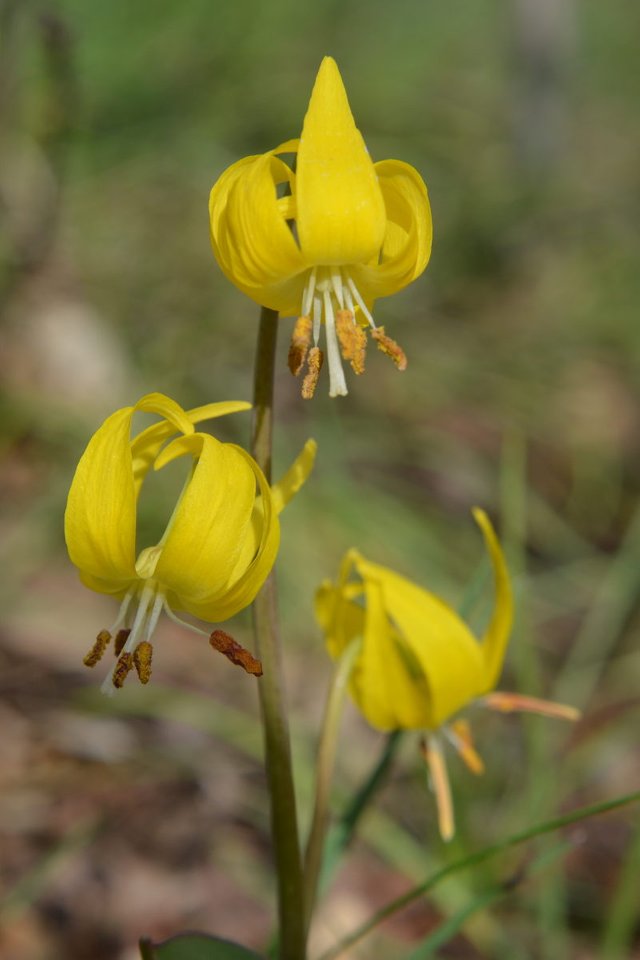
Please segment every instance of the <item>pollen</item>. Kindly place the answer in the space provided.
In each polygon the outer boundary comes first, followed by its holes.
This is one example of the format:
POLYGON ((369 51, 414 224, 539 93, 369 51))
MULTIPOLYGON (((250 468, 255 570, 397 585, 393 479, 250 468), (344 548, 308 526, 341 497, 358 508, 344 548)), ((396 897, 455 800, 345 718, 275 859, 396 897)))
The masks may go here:
POLYGON ((301 371, 307 356, 311 342, 312 332, 312 319, 308 316, 300 316, 297 320, 292 334, 288 357, 288 365, 291 372, 294 376, 298 376, 301 371))
POLYGON ((386 335, 383 325, 371 330, 372 337, 376 340, 379 349, 393 360, 398 370, 403 371, 407 368, 407 359, 403 350, 396 341, 386 335))
POLYGON ((120 689, 123 685, 127 677, 133 666, 134 659, 133 654, 124 651, 120 656, 117 662, 112 675, 112 681, 113 685, 116 689, 120 689))
POLYGON ((317 347, 312 347, 308 354, 307 363, 307 371, 302 384, 301 394, 304 399, 311 399, 314 395, 317 385, 324 360, 324 355, 321 349, 317 347))
POLYGON ((151 670, 153 649, 152 644, 148 641, 143 641, 137 645, 133 655, 133 662, 141 684, 147 684, 151 676, 151 670))
POLYGON ((115 656, 119 657, 131 632, 131 629, 119 629, 115 637, 114 646, 115 656))
POLYGON ((103 629, 98 634, 92 647, 83 660, 84 665, 88 667, 94 667, 101 659, 111 639, 111 633, 103 629))
POLYGON ((336 311, 336 330, 343 358, 351 363, 351 367, 357 375, 363 374, 365 368, 366 334, 364 330, 356 321, 352 311, 345 309, 336 311))
POLYGON ((213 631, 210 637, 210 644, 212 648, 220 652, 231 662, 236 665, 240 666, 248 673, 255 676, 262 676, 263 672, 261 661, 256 658, 245 648, 224 631, 219 629, 213 631))

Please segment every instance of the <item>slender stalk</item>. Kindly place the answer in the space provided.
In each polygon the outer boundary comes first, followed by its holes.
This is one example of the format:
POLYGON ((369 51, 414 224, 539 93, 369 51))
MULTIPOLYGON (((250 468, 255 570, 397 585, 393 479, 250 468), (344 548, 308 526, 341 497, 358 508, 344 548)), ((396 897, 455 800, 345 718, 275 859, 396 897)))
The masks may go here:
MULTIPOLYGON (((285 705, 280 642, 277 617, 277 594, 275 576, 272 572, 253 603, 254 632, 257 654, 262 662, 263 674, 258 683, 264 734, 266 771, 271 803, 271 820, 277 877, 279 928, 279 955, 282 960, 305 960, 305 940, 302 870, 288 724, 285 705)), ((270 482, 271 476, 274 369, 278 314, 264 307, 261 312, 254 374, 254 405, 252 429, 251 452, 270 482)))
POLYGON ((311 827, 307 844, 304 867, 305 911, 305 926, 308 933, 316 898, 319 878, 323 857, 324 842, 327 824, 331 782, 333 774, 339 729, 348 681, 351 674, 354 662, 361 646, 359 638, 351 642, 336 663, 326 703, 316 767, 316 784, 315 803, 311 827))

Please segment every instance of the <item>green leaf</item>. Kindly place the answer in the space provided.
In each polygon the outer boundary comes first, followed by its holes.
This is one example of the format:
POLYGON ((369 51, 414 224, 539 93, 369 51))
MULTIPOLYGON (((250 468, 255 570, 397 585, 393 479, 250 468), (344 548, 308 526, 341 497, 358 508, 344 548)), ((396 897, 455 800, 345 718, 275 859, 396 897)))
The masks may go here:
POLYGON ((256 953, 238 944, 215 937, 196 933, 177 935, 159 944, 154 944, 149 940, 140 940, 140 951, 142 960, 265 960, 256 953))

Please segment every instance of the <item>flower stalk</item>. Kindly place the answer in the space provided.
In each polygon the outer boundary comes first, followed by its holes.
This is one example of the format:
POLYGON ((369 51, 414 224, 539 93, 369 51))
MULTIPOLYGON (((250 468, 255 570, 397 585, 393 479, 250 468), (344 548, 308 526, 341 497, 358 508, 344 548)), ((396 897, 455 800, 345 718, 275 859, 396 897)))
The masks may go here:
POLYGON ((329 801, 341 718, 351 672, 362 644, 360 638, 355 638, 336 662, 326 703, 317 758, 315 802, 312 822, 306 849, 304 869, 305 909, 305 925, 308 933, 316 898, 323 857, 324 844, 327 826, 329 801))
MULTIPOLYGON (((271 820, 277 877, 279 925, 279 953, 281 960, 305 960, 305 937, 302 868, 288 724, 285 703, 281 651, 277 614, 277 596, 275 576, 272 571, 253 603, 253 618, 256 653, 262 663, 263 674, 258 683, 264 734, 266 771, 271 803, 271 820)), ((251 444, 251 453, 268 479, 271 475, 275 347, 277 341, 278 313, 263 307, 261 311, 254 375, 254 403, 251 444)))

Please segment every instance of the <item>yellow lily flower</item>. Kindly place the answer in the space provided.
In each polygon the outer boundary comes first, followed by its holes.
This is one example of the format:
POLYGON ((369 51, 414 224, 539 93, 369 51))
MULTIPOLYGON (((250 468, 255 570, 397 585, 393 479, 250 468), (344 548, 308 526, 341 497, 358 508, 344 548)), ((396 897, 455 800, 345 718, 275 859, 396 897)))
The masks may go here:
POLYGON ((479 641, 456 612, 438 597, 387 568, 364 559, 355 549, 345 554, 337 584, 325 581, 316 594, 316 616, 325 633, 329 654, 337 659, 352 642, 362 641, 350 680, 350 693, 369 724, 380 730, 413 729, 421 731, 423 752, 428 764, 438 806, 439 828, 444 839, 450 839, 454 832, 453 809, 442 749, 443 733, 474 773, 482 773, 483 764, 475 749, 467 722, 454 716, 474 700, 500 711, 527 710, 565 719, 576 719, 579 713, 573 708, 514 694, 492 692, 500 675, 513 619, 513 601, 509 575, 498 539, 485 512, 475 508, 473 515, 483 535, 493 568, 495 587, 493 616, 479 641))
POLYGON ((212 247, 219 264, 228 279, 258 304, 297 318, 289 354, 289 367, 296 376, 308 363, 301 394, 306 398, 313 396, 324 357, 319 344, 321 325, 325 324, 331 396, 348 394, 340 356, 349 361, 356 374, 363 373, 367 327, 381 350, 391 356, 400 370, 407 366, 402 349, 375 324, 372 315, 373 300, 395 293, 413 281, 425 270, 431 251, 432 223, 426 186, 417 171, 405 162, 390 160, 373 163, 354 121, 338 67, 332 57, 325 57, 318 72, 300 138, 291 140, 262 155, 246 157, 230 166, 212 187, 209 205, 212 247), (291 165, 282 158, 293 155, 291 165))
MULTIPOLYGON (((208 622, 224 621, 251 603, 274 564, 279 544, 278 514, 304 482, 313 465, 316 444, 310 440, 280 483, 270 487, 256 462, 238 445, 218 442, 212 435, 195 431, 195 423, 250 408, 249 402, 214 403, 186 411, 164 394, 153 393, 111 415, 93 436, 79 462, 71 485, 65 515, 65 536, 69 555, 86 587, 121 599, 120 610, 111 630, 101 630, 84 663, 93 667, 100 659, 114 633, 117 663, 102 689, 109 694, 119 687, 134 666, 142 683, 149 679, 151 664, 151 637, 162 612, 197 633, 204 631, 178 619, 173 611, 184 611, 208 622), (150 468, 158 469, 182 455, 192 457, 192 469, 160 542, 136 552, 136 512, 139 493, 150 468), (132 419, 136 411, 158 414, 163 419, 130 439, 132 419)), ((211 645, 237 657, 237 645, 219 630, 211 645)))

